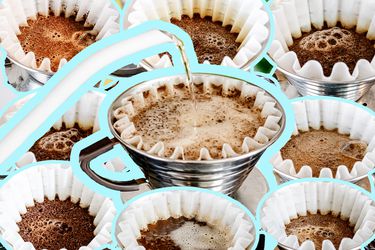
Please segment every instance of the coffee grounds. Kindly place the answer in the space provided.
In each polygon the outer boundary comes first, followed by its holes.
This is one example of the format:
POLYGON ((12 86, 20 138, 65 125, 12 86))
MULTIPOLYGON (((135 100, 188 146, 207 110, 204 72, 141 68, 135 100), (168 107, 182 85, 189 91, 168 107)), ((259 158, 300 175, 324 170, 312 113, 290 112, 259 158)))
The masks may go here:
POLYGON ((237 53, 238 48, 240 47, 241 43, 236 42, 239 33, 231 33, 232 26, 229 25, 225 27, 222 26, 222 22, 217 21, 213 22, 211 17, 201 18, 199 14, 194 14, 193 19, 185 15, 181 17, 181 20, 174 18, 170 22, 178 26, 188 33, 192 39, 194 47, 198 57, 198 62, 203 63, 206 59, 212 64, 220 65, 225 56, 227 56, 233 59, 237 53))
POLYGON ((292 219, 290 223, 286 225, 285 231, 287 235, 296 235, 300 244, 305 241, 309 240, 313 241, 315 245, 315 249, 322 249, 322 244, 323 240, 330 240, 337 250, 339 247, 340 243, 343 238, 354 238, 354 227, 350 225, 349 220, 342 220, 341 218, 333 216, 332 214, 323 215, 319 214, 321 213, 313 214, 308 213, 307 216, 301 216, 295 219, 292 219))
POLYGON ((48 132, 34 144, 30 150, 36 157, 37 161, 54 160, 69 160, 72 148, 73 148, 74 144, 88 136, 92 134, 92 129, 86 131, 82 129, 77 124, 72 128, 67 129, 64 125, 59 131, 53 128, 48 132))
POLYGON ((302 66, 309 60, 316 60, 321 63, 325 75, 329 76, 336 62, 344 62, 349 68, 350 72, 353 72, 357 62, 361 59, 365 59, 371 62, 375 54, 374 41, 367 39, 365 33, 361 34, 355 32, 355 29, 344 29, 339 25, 336 27, 330 28, 326 27, 321 30, 318 30, 314 28, 309 32, 303 34, 300 38, 293 40, 293 45, 288 49, 295 52, 302 66))
POLYGON ((202 94, 203 90, 196 88, 197 114, 194 110, 193 102, 190 96, 190 92, 185 89, 175 89, 177 93, 173 96, 169 96, 165 93, 165 89, 159 89, 160 96, 165 97, 159 100, 154 100, 151 95, 145 95, 146 106, 140 107, 135 107, 136 113, 131 119, 137 130, 136 134, 141 136, 143 140, 143 149, 147 151, 158 142, 163 142, 165 147, 164 156, 170 157, 177 146, 183 147, 185 160, 197 160, 200 155, 200 150, 204 147, 208 149, 212 158, 218 159, 223 157, 222 152, 224 142, 229 144, 235 152, 241 154, 243 141, 247 137, 254 137, 259 127, 264 124, 264 118, 261 117, 261 111, 253 106, 255 100, 245 99, 240 97, 241 91, 234 89, 230 94, 223 96, 221 87, 217 87, 211 94, 202 94))
POLYGON ((18 36, 18 38, 25 52, 34 52, 36 58, 37 66, 40 66, 44 58, 49 58, 51 61, 51 67, 52 71, 57 71, 59 66, 60 60, 64 58, 68 60, 68 61, 85 48, 95 42, 96 36, 92 35, 92 27, 85 27, 83 22, 76 22, 74 17, 66 18, 62 16, 55 16, 53 14, 46 16, 38 15, 36 20, 28 20, 28 26, 19 27, 21 32, 18 36))
POLYGON ((28 207, 26 214, 22 215, 22 219, 18 224, 20 231, 19 233, 25 242, 31 242, 36 249, 58 249, 77 250, 83 246, 87 246, 95 236, 94 235, 95 226, 93 225, 94 217, 90 216, 87 208, 81 208, 79 204, 75 204, 68 200, 64 201, 57 200, 51 201, 45 199, 43 203, 36 203, 34 207, 28 207))
POLYGON ((158 220, 156 223, 148 225, 147 229, 141 231, 141 236, 138 240, 138 243, 143 246, 147 250, 175 250, 198 249, 197 246, 202 250, 214 249, 219 250, 228 249, 229 240, 226 233, 210 226, 207 223, 198 221, 194 219, 189 219, 184 217, 176 218, 171 217, 166 220, 158 220))
POLYGON ((319 177, 321 169, 325 167, 330 168, 335 176, 338 166, 343 165, 347 166, 350 172, 356 161, 361 161, 366 153, 367 145, 366 143, 350 139, 349 135, 340 134, 336 130, 330 131, 322 129, 320 130, 311 130, 307 132, 301 132, 297 135, 292 137, 281 150, 281 152, 283 159, 291 159, 293 162, 297 172, 305 165, 312 167, 313 177, 319 177))

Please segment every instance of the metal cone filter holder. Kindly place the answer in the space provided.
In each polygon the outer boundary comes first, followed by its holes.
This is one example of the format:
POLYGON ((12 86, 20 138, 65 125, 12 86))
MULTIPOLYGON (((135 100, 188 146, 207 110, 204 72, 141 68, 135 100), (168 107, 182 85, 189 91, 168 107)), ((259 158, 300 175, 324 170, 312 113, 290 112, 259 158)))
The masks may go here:
POLYGON ((332 6, 331 1, 315 1, 311 0, 302 2, 298 1, 293 2, 281 0, 273 3, 271 7, 275 18, 276 28, 275 33, 276 35, 269 51, 270 55, 277 65, 277 68, 298 91, 302 96, 334 96, 353 100, 357 100, 367 93, 375 83, 374 70, 374 58, 370 61, 362 59, 357 62, 353 72, 349 72, 349 67, 343 62, 336 62, 329 76, 325 76, 323 72, 322 66, 317 60, 309 60, 303 66, 300 62, 295 52, 289 51, 288 46, 293 45, 293 39, 301 36, 303 32, 309 32, 312 28, 323 29, 325 22, 330 27, 334 27, 340 23, 346 28, 355 28, 358 33, 365 33, 367 38, 373 40, 375 30, 373 25, 369 25, 374 22, 374 2, 361 0, 355 3, 342 0, 337 1, 332 6))
POLYGON ((131 125, 127 117, 116 121, 115 115, 121 107, 126 105, 126 100, 134 96, 142 96, 145 91, 151 92, 164 84, 179 84, 187 81, 185 76, 174 76, 141 83, 125 91, 113 102, 108 112, 108 123, 114 139, 105 138, 82 151, 80 157, 82 169, 92 178, 99 183, 110 188, 123 191, 136 190, 140 184, 147 182, 154 188, 173 186, 192 186, 210 189, 232 195, 241 185, 266 149, 280 137, 285 128, 285 113, 283 108, 275 97, 266 91, 250 83, 227 76, 207 74, 193 74, 194 85, 199 83, 222 85, 223 89, 227 86, 235 86, 255 99, 255 105, 261 110, 262 116, 266 118, 263 126, 259 127, 254 138, 245 138, 244 143, 248 149, 241 154, 230 154, 231 150, 223 151, 225 158, 215 159, 210 158, 206 151, 201 149, 200 157, 195 160, 186 160, 179 152, 177 147, 171 157, 165 157, 161 152, 159 143, 150 150, 144 150, 139 146, 126 139, 122 136, 131 125), (135 180, 124 182, 112 181, 99 176, 89 168, 91 160, 108 151, 118 144, 122 145, 134 161, 144 172, 146 179, 135 180))

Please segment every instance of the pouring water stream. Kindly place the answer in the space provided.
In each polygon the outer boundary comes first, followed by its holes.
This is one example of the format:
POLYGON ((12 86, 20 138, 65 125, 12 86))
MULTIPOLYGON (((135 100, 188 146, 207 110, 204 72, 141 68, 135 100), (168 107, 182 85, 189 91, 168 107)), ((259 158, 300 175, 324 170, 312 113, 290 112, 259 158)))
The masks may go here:
MULTIPOLYGON (((36 101, 28 103, 27 108, 26 106, 21 109, 22 113, 18 113, 11 119, 7 123, 2 126, 2 134, 0 134, 0 164, 8 165, 12 165, 19 156, 18 148, 25 152, 30 145, 27 145, 28 139, 36 135, 40 136, 47 132, 42 130, 52 126, 55 121, 47 118, 53 117, 57 119, 55 114, 58 110, 62 112, 59 108, 65 104, 68 100, 76 102, 86 92, 78 91, 84 85, 87 92, 90 87, 95 85, 97 81, 90 79, 98 72, 104 69, 109 65, 117 61, 148 49, 155 46, 166 44, 177 44, 172 40, 170 36, 159 30, 150 30, 143 33, 137 33, 131 37, 121 34, 114 35, 110 41, 100 41, 90 47, 92 48, 96 46, 101 49, 93 50, 89 56, 77 56, 75 66, 68 69, 64 72, 59 72, 52 77, 55 81, 43 87, 45 91, 40 93, 35 97, 36 101), (104 47, 99 45, 105 43, 104 47)), ((188 81, 191 81, 191 73, 187 62, 185 66, 187 70, 188 81)), ((183 48, 182 56, 186 58, 183 48)), ((85 49, 90 51, 90 48, 85 49)))

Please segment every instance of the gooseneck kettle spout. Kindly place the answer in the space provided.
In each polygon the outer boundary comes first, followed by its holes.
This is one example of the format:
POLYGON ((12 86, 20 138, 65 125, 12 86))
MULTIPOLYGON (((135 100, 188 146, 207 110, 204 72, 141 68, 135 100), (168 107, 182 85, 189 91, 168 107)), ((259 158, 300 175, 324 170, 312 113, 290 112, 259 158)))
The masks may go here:
POLYGON ((21 155, 16 155, 27 151, 32 145, 28 139, 37 136, 41 137, 55 122, 53 118, 59 119, 56 112, 62 113, 67 110, 58 109, 67 102, 72 103, 78 101, 79 97, 96 84, 98 79, 93 81, 92 77, 98 72, 104 69, 113 63, 151 48, 167 44, 176 44, 177 49, 176 37, 168 32, 161 32, 158 25, 158 29, 150 29, 145 32, 140 33, 138 28, 134 28, 134 32, 129 37, 129 33, 118 34, 111 37, 111 40, 103 40, 98 42, 86 49, 89 55, 87 56, 80 54, 64 67, 62 72, 55 74, 51 81, 43 87, 41 93, 36 94, 36 100, 24 106, 15 116, 2 126, 2 130, 0 134, 0 170, 13 165, 21 155), (83 87, 86 91, 81 91, 83 87))

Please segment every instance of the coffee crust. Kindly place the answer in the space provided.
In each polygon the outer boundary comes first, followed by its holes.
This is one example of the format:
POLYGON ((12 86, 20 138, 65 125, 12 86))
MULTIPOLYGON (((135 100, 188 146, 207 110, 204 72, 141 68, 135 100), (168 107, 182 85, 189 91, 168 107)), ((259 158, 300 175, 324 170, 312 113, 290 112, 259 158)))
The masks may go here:
POLYGON ((45 249, 62 249, 77 250, 83 246, 87 246, 95 236, 94 235, 95 226, 93 225, 94 217, 90 216, 88 209, 81 208, 79 204, 75 204, 68 200, 64 201, 56 200, 52 201, 45 199, 43 203, 36 203, 34 207, 28 207, 26 214, 22 215, 22 219, 18 224, 20 231, 19 233, 25 242, 31 242, 36 250, 45 249))
POLYGON ((85 27, 84 22, 79 22, 75 21, 74 17, 65 18, 64 16, 55 16, 51 14, 47 16, 38 15, 36 19, 28 19, 28 26, 24 26, 20 27, 20 34, 17 36, 25 53, 34 52, 36 58, 37 66, 39 67, 45 57, 51 59, 51 67, 52 71, 57 71, 61 60, 65 58, 68 61, 85 48, 95 42, 96 35, 93 35, 92 27, 85 27))
POLYGON ((328 76, 330 75, 334 65, 338 62, 343 62, 348 66, 351 73, 352 73, 357 63, 361 58, 371 62, 375 54, 374 41, 367 39, 365 33, 358 33, 353 29, 345 29, 339 23, 337 27, 329 28, 325 26, 321 31, 314 28, 309 32, 305 33, 299 38, 293 40, 293 45, 289 47, 289 50, 294 51, 297 55, 299 61, 302 67, 307 61, 314 60, 319 61, 323 68, 324 75, 328 76))

